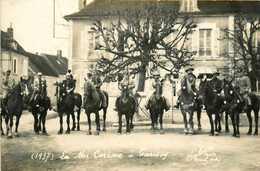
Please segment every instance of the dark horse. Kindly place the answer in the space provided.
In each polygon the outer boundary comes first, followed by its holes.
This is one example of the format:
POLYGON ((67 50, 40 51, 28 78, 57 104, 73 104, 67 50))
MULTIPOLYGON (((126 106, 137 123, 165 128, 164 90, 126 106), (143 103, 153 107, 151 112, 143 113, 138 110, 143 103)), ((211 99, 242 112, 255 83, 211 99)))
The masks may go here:
POLYGON ((128 134, 130 133, 130 129, 133 128, 133 117, 135 110, 134 101, 135 100, 130 98, 129 93, 128 86, 124 85, 122 89, 122 94, 119 98, 117 105, 118 110, 119 122, 118 134, 121 134, 122 130, 122 115, 125 115, 126 121, 126 133, 128 134))
POLYGON ((12 137, 13 117, 16 116, 16 121, 15 136, 18 137, 19 137, 18 131, 19 121, 22 114, 23 106, 23 97, 28 94, 28 89, 26 84, 26 80, 25 80, 21 78, 19 83, 12 89, 8 97, 7 102, 7 111, 2 110, 1 113, 1 134, 4 135, 2 127, 2 116, 4 116, 7 130, 7 138, 9 139, 13 138, 12 137), (8 122, 10 121, 10 123, 8 122), (9 123, 9 126, 8 124, 9 123))
POLYGON ((100 129, 100 121, 99 110, 103 109, 103 131, 106 131, 106 116, 108 104, 108 96, 107 92, 103 91, 103 94, 104 92, 106 98, 107 104, 105 107, 102 107, 102 102, 101 98, 95 88, 93 83, 87 82, 86 82, 84 86, 84 90, 85 102, 83 102, 87 104, 84 104, 85 108, 85 112, 88 118, 89 130, 87 134, 90 135, 92 134, 91 129, 91 119, 90 115, 91 113, 95 113, 96 131, 95 135, 99 135, 100 129))
POLYGON ((160 134, 164 134, 163 128, 162 123, 163 125, 163 112, 165 108, 166 104, 165 99, 161 96, 162 94, 162 85, 158 83, 155 86, 155 91, 150 100, 149 101, 148 106, 150 113, 150 115, 152 123, 152 127, 151 129, 153 134, 155 133, 155 129, 159 129, 157 127, 158 118, 160 117, 160 134))
MULTIPOLYGON (((196 103, 195 96, 191 87, 191 85, 189 81, 188 81, 186 77, 182 80, 181 85, 181 92, 179 100, 180 100, 180 104, 181 110, 183 117, 184 121, 184 125, 185 127, 183 133, 188 134, 193 134, 194 132, 194 128, 193 117, 194 111, 197 107, 198 103, 196 103), (188 113, 190 117, 189 120, 190 127, 188 130, 187 119, 187 113, 188 113)), ((200 124, 200 121, 199 122, 200 124)))
MULTIPOLYGON (((244 102, 240 100, 239 93, 238 95, 239 90, 238 88, 233 86, 231 82, 231 81, 224 80, 224 91, 226 107, 225 108, 227 113, 230 117, 232 122, 233 128, 233 137, 240 137, 239 126, 239 114, 242 113, 244 102)), ((249 105, 247 111, 246 111, 249 122, 249 130, 247 134, 247 135, 251 135, 252 133, 252 121, 251 112, 253 109, 255 116, 255 130, 254 135, 258 135, 258 120, 259 114, 258 116, 260 102, 258 98, 255 94, 251 93, 248 94, 248 95, 252 103, 252 105, 249 105)), ((226 127, 228 127, 227 122, 226 123, 226 127)))
POLYGON ((46 129, 45 126, 46 118, 48 109, 51 109, 50 100, 51 99, 44 94, 46 93, 38 93, 33 100, 32 105, 32 110, 31 112, 34 117, 34 130, 36 134, 39 134, 39 131, 41 131, 41 122, 43 127, 42 133, 43 135, 47 135, 46 129))
POLYGON ((74 107, 77 106, 77 131, 81 130, 80 129, 80 122, 79 124, 80 118, 80 114, 82 103, 82 98, 80 94, 76 93, 74 93, 74 96, 73 96, 66 91, 66 85, 65 87, 63 83, 55 83, 56 87, 56 93, 57 105, 57 109, 60 119, 60 129, 58 132, 58 134, 62 134, 63 132, 63 114, 66 114, 67 116, 67 127, 66 134, 69 134, 70 132, 70 115, 72 115, 73 125, 71 130, 73 131, 76 129, 76 125, 74 111, 74 107))
POLYGON ((221 98, 214 90, 211 84, 205 79, 206 80, 201 80, 199 87, 199 95, 202 96, 202 99, 205 106, 207 115, 208 115, 211 127, 210 135, 213 136, 214 134, 217 135, 221 132, 220 117, 220 111, 223 104, 223 100, 221 98), (215 132, 214 129, 213 119, 212 116, 213 114, 215 114, 215 132))

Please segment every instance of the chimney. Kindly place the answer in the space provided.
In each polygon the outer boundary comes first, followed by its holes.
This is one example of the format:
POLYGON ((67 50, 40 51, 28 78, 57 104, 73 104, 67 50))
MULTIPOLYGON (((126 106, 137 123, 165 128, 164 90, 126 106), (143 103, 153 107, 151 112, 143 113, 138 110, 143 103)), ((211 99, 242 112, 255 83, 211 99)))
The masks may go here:
POLYGON ((12 23, 11 23, 9 28, 7 28, 7 34, 13 39, 14 38, 13 33, 12 23))
POLYGON ((57 57, 60 58, 62 57, 62 50, 57 50, 57 57))
POLYGON ((78 7, 79 11, 85 7, 85 6, 94 1, 95 0, 78 0, 78 7))

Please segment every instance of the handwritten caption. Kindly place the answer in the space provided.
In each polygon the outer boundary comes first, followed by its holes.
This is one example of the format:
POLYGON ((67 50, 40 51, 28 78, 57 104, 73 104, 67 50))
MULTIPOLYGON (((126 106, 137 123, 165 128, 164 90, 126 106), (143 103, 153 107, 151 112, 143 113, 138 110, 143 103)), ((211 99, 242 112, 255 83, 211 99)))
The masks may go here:
MULTIPOLYGON (((138 153, 125 154, 121 153, 117 153, 109 151, 104 151, 100 149, 99 149, 92 153, 88 153, 86 150, 82 150, 77 153, 73 155, 66 151, 63 151, 61 155, 56 155, 58 159, 63 160, 83 159, 88 159, 92 158, 97 159, 113 159, 132 158, 136 157, 147 158, 158 158, 162 160, 166 160, 169 154, 169 152, 148 152, 144 150, 146 149, 140 149, 138 153)), ((31 155, 31 159, 33 160, 37 160, 42 161, 45 163, 49 160, 53 160, 55 157, 53 153, 34 153, 31 155)))
POLYGON ((214 146, 209 146, 211 147, 204 148, 200 148, 197 152, 193 151, 189 154, 188 154, 186 158, 186 162, 190 162, 192 161, 196 162, 200 162, 204 164, 204 165, 211 164, 215 164, 219 165, 221 161, 221 159, 222 158, 218 157, 217 153, 214 152, 214 146))

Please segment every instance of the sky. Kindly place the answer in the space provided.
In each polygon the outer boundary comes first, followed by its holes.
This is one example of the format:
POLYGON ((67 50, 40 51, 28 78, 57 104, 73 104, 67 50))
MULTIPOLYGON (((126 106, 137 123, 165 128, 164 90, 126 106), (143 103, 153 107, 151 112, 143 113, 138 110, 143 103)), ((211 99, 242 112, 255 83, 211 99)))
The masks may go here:
POLYGON ((68 22, 61 17, 78 11, 78 0, 5 0, 1 0, 1 31, 7 31, 7 28, 10 27, 10 23, 12 23, 12 27, 14 30, 14 38, 26 51, 34 53, 44 53, 56 55, 58 49, 62 50, 63 56, 68 57, 68 26, 68 22), (53 36, 53 5, 55 1, 55 38, 53 36))

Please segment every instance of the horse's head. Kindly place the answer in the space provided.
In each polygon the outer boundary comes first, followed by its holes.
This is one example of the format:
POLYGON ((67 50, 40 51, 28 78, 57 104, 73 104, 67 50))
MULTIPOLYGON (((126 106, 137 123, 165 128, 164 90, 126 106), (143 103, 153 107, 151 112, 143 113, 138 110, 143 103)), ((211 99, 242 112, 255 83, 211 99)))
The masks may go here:
POLYGON ((95 91, 95 87, 93 83, 88 81, 86 83, 85 81, 84 88, 84 95, 88 97, 88 96, 92 94, 93 91, 95 91))
POLYGON ((161 98, 162 90, 162 85, 160 83, 156 83, 155 86, 155 96, 156 100, 159 100, 161 98))
POLYGON ((207 92, 208 83, 207 79, 202 79, 199 85, 199 91, 198 89, 199 97, 199 98, 203 98, 201 97, 204 96, 207 92))
POLYGON ((18 91, 15 91, 21 94, 21 95, 28 96, 29 94, 28 87, 27 82, 28 84, 28 79, 23 79, 21 76, 20 81, 17 86, 16 90, 18 91))
POLYGON ((226 79, 224 79, 223 84, 223 91, 225 99, 226 98, 230 98, 228 97, 234 96, 235 90, 234 85, 233 87, 232 82, 226 79))
POLYGON ((57 101, 61 101, 63 97, 63 95, 64 97, 66 92, 65 89, 65 85, 62 83, 57 82, 54 84, 56 87, 56 93, 55 94, 57 101))

